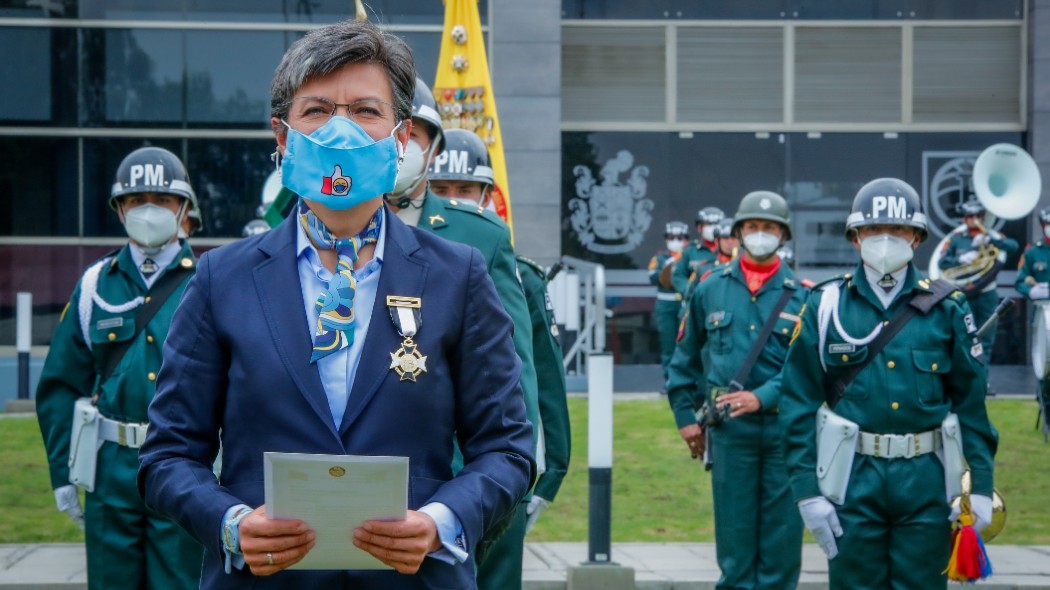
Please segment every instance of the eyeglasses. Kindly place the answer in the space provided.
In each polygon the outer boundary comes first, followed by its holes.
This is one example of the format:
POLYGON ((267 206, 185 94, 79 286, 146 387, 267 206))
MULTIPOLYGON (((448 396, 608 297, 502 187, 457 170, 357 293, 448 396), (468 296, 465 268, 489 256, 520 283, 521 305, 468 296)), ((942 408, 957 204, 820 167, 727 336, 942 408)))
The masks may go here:
POLYGON ((340 107, 344 107, 349 118, 362 126, 384 122, 392 122, 394 118, 394 110, 393 105, 377 99, 364 99, 344 104, 336 103, 326 98, 320 97, 298 97, 292 100, 289 110, 288 117, 304 125, 316 129, 328 122, 338 111, 340 107))

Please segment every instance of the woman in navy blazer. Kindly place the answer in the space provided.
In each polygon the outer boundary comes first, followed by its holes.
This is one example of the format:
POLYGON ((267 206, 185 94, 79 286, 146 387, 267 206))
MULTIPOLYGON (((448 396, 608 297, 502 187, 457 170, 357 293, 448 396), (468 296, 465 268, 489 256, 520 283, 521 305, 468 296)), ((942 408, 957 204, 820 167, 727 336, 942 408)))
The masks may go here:
MULTIPOLYGON (((310 210, 337 238, 355 236, 378 214, 383 227, 380 243, 361 247, 354 269, 378 271, 374 302, 359 351, 359 361, 340 420, 334 420, 329 383, 311 360, 313 331, 303 310, 308 306, 301 281, 302 228, 295 213, 273 231, 206 252, 173 320, 155 398, 149 409, 150 429, 140 455, 139 488, 148 506, 171 516, 206 547, 201 588, 475 588, 472 546, 522 499, 536 472, 531 450, 532 426, 527 422, 519 384, 520 364, 511 340, 511 327, 478 251, 407 227, 383 207, 381 194, 343 211, 306 200, 310 210), (263 483, 263 452, 409 456, 409 512, 402 522, 369 521, 353 532, 355 544, 395 569, 380 571, 322 571, 286 570, 312 549, 315 537, 303 521, 266 519, 263 483), (426 359, 425 369, 404 380, 390 362, 404 340, 387 307, 388 296, 419 299, 419 329, 412 339, 426 359), (451 470, 454 437, 464 454, 465 468, 454 476, 451 470), (211 471, 222 442, 222 469, 218 481, 211 471), (441 506, 444 518, 426 509, 441 506), (448 523, 459 534, 447 539, 448 523)), ((298 96, 320 96, 338 104, 377 99, 393 106, 396 118, 365 130, 377 141, 392 135, 403 147, 408 140, 414 67, 405 44, 367 23, 349 21, 314 30, 289 48, 272 84, 273 123, 280 154, 287 148, 287 128, 302 124, 287 106, 298 96)), ((335 267, 336 251, 316 248, 317 259, 330 271, 335 267)))

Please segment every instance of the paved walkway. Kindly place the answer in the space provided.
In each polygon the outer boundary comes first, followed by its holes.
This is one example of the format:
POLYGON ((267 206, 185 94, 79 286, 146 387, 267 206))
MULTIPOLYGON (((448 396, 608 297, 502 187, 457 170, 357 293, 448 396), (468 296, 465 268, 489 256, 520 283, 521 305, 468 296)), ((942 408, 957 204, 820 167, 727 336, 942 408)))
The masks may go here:
MULTIPOLYGON (((620 565, 635 569, 636 588, 648 590, 712 590, 718 575, 713 543, 613 543, 612 559, 620 565)), ((80 590, 85 588, 86 572, 83 544, 0 544, 0 590, 80 590)), ((976 587, 986 590, 1050 590, 1050 546, 999 546, 992 544, 988 548, 996 574, 976 587)), ((588 550, 586 543, 527 543, 524 565, 524 590, 561 590, 566 588, 566 569, 586 561, 588 550)), ((803 553, 803 569, 799 589, 816 590, 826 588, 827 562, 816 545, 806 544, 803 553)))

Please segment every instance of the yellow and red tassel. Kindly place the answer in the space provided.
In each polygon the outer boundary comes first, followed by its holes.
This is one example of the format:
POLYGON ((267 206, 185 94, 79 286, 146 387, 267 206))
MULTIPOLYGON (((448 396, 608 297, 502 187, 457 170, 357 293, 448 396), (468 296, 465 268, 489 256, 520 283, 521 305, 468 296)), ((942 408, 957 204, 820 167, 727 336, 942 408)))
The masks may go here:
POLYGON ((985 579, 993 573, 992 567, 983 542, 980 536, 973 527, 973 517, 965 503, 963 510, 958 519, 958 524, 952 532, 952 553, 947 567, 944 571, 950 580, 960 582, 974 582, 985 579))

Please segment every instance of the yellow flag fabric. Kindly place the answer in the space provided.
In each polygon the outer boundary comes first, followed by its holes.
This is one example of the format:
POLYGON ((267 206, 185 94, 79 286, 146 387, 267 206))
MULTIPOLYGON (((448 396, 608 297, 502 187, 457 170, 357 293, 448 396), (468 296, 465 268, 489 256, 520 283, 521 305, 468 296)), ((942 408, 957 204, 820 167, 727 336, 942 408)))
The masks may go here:
POLYGON ((493 204, 497 212, 513 230, 511 206, 501 134, 492 88, 480 18, 476 0, 445 0, 444 29, 437 72, 434 79, 433 92, 445 129, 462 128, 473 131, 487 144, 496 183, 493 193, 493 204))

